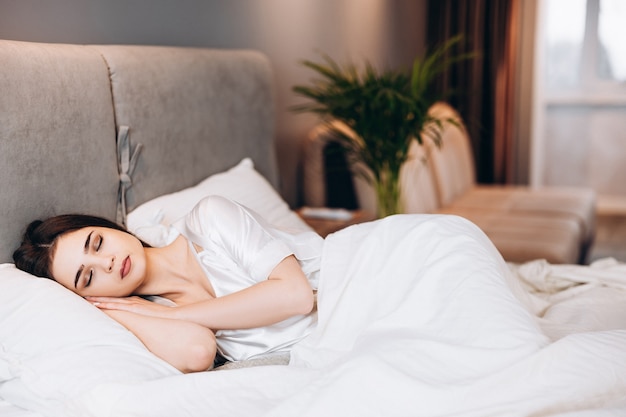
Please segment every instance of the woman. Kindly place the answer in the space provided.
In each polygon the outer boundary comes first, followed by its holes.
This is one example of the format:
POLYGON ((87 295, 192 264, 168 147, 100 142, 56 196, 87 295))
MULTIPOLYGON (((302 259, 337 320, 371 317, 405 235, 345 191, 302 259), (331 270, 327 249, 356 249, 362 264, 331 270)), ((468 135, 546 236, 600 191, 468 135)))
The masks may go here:
POLYGON ((31 223, 26 232, 22 243, 13 256, 16 266, 32 274, 53 279, 70 290, 84 297, 134 333, 153 353, 184 372, 202 371, 212 367, 217 350, 228 360, 240 360, 272 352, 285 351, 309 333, 315 324, 314 297, 323 240, 313 232, 292 234, 273 228, 251 211, 223 197, 211 196, 201 201, 187 216, 173 226, 170 240, 165 247, 150 247, 118 225, 101 218, 81 215, 65 215, 31 223), (157 302, 146 300, 144 296, 158 296, 157 302))

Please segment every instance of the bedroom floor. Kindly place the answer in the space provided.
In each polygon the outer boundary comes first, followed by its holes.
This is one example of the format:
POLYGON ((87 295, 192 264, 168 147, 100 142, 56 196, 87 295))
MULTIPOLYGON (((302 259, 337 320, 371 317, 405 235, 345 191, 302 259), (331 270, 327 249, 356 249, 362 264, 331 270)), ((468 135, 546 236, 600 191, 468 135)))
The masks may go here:
POLYGON ((597 229, 595 241, 590 254, 590 262, 605 257, 613 257, 619 261, 626 262, 626 213, 621 213, 617 214, 613 213, 607 214, 598 213, 597 222, 597 229))

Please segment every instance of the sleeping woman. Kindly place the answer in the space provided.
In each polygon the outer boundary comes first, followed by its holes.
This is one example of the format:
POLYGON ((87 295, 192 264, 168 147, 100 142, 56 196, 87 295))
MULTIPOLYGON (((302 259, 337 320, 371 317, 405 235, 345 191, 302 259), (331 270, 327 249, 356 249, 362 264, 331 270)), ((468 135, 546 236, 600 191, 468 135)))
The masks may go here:
POLYGON ((13 257, 17 267, 34 275, 49 278, 85 298, 135 334, 148 349, 183 372, 203 371, 212 368, 217 353, 226 360, 243 360, 274 352, 285 352, 310 333, 316 324, 315 293, 319 273, 323 239, 313 232, 290 233, 273 228, 255 213, 232 201, 218 196, 210 196, 200 201, 191 212, 173 226, 168 244, 162 247, 151 247, 118 225, 105 219, 83 215, 63 215, 31 223, 13 257))
MULTIPOLYGON (((577 332, 577 327, 536 317, 545 307, 522 287, 489 239, 475 224, 454 215, 398 215, 346 228, 323 239, 313 232, 291 233, 274 228, 249 209, 222 197, 208 196, 168 230, 169 239, 163 247, 149 247, 115 223, 88 216, 61 216, 31 223, 13 257, 18 267, 33 274, 50 278, 82 296, 134 333, 153 353, 184 372, 210 370, 217 353, 229 360, 241 360, 278 352, 289 352, 289 367, 274 367, 265 374, 234 373, 219 393, 239 401, 238 388, 262 384, 264 389, 254 386, 250 405, 257 406, 256 398, 294 399, 281 409, 285 414, 332 415, 351 406, 351 415, 414 415, 417 408, 425 415, 466 415, 468 410, 503 415, 540 415, 582 404, 594 413, 604 400, 623 405, 623 385, 625 336, 623 332, 577 332), (544 326, 559 338, 553 342, 544 331, 544 326)), ((212 378, 192 378, 190 385, 175 385, 195 400, 223 383, 212 378)), ((152 402, 155 384, 118 386, 133 407, 136 393, 152 402)))

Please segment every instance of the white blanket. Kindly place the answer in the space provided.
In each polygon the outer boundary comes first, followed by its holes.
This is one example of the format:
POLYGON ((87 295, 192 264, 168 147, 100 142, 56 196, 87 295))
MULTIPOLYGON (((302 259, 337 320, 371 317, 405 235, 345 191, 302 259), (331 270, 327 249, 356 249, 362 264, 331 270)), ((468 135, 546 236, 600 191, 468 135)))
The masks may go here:
POLYGON ((468 221, 453 216, 401 215, 371 223, 354 226, 331 235, 326 239, 318 298, 319 324, 315 332, 293 349, 290 366, 268 366, 175 376, 138 384, 109 384, 96 386, 77 402, 77 416, 230 416, 325 416, 431 416, 626 416, 626 328, 600 331, 570 332, 558 339, 545 334, 535 313, 546 310, 546 305, 538 306, 536 295, 529 295, 482 232, 468 221))

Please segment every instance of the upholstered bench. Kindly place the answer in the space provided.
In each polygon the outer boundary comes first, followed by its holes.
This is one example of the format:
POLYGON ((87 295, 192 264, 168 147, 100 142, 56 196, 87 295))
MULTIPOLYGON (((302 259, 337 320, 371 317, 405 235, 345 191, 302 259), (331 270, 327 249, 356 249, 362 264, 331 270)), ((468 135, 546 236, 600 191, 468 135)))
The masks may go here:
MULTIPOLYGON (((468 136, 461 119, 454 109, 444 103, 437 103, 430 111, 439 117, 451 117, 458 120, 458 126, 446 124, 442 133, 443 146, 439 149, 426 139, 423 146, 412 146, 410 158, 403 167, 401 174, 404 213, 439 213, 460 215, 472 221, 487 234, 508 262, 522 262, 535 259, 545 259, 552 263, 584 263, 595 233, 595 193, 592 189, 582 188, 481 185, 476 183, 474 161, 468 136)), ((325 188, 323 168, 323 148, 328 141, 333 139, 332 134, 326 126, 318 126, 312 131, 304 148, 304 204, 311 206, 325 206, 325 188)), ((354 177, 355 188, 361 209, 376 211, 373 189, 360 178, 354 177)))

